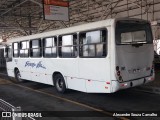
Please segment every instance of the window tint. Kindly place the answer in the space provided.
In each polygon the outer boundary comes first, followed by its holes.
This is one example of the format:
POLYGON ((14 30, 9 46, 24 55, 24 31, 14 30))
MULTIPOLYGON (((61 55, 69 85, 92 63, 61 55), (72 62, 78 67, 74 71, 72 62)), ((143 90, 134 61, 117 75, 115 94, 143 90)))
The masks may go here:
POLYGON ((44 57, 57 57, 57 38, 55 37, 51 37, 43 39, 43 45, 44 49, 43 47, 43 53, 44 57))
POLYGON ((12 47, 11 46, 8 46, 5 48, 6 58, 12 58, 12 47))
POLYGON ((107 37, 106 30, 99 30, 95 31, 85 32, 80 33, 79 37, 80 36, 79 40, 80 42, 80 57, 105 57, 107 53, 105 52, 107 52, 106 49, 106 41, 107 37))
POLYGON ((153 38, 151 30, 150 24, 145 21, 125 20, 121 20, 116 23, 116 32, 115 30, 116 38, 116 42, 118 45, 125 44, 140 44, 138 43, 148 44, 153 43, 153 38))
POLYGON ((138 42, 144 42, 145 44, 146 40, 146 33, 144 30, 142 31, 129 32, 121 33, 121 42, 122 44, 126 43, 130 43, 135 42, 133 43, 138 42))
POLYGON ((12 61, 12 47, 10 46, 6 46, 5 51, 6 62, 8 62, 12 61))
POLYGON ((35 40, 32 40, 30 43, 30 56, 33 57, 41 57, 42 56, 41 47, 41 40, 39 39, 35 40))
POLYGON ((22 41, 24 42, 20 42, 20 57, 29 57, 29 41, 22 41))
POLYGON ((18 51, 19 47, 19 43, 13 43, 13 57, 19 57, 19 49, 18 51))
POLYGON ((60 36, 59 39, 59 56, 62 57, 67 58, 72 57, 76 57, 77 55, 77 34, 71 34, 73 35, 68 35, 60 36))
POLYGON ((8 53, 7 51, 8 58, 12 58, 12 49, 10 45, 8 48, 8 53))

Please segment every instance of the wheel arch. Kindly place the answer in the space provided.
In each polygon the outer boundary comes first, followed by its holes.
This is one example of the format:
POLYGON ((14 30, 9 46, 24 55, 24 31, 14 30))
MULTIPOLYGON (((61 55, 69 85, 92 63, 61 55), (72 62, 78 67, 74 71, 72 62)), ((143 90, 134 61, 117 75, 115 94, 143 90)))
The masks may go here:
POLYGON ((14 69, 14 77, 16 77, 16 71, 18 70, 19 72, 19 70, 16 66, 14 69))
POLYGON ((59 74, 63 77, 65 82, 66 88, 68 88, 67 79, 68 78, 64 77, 62 73, 58 71, 56 71, 52 74, 53 86, 55 82, 54 79, 54 77, 58 74, 59 74))

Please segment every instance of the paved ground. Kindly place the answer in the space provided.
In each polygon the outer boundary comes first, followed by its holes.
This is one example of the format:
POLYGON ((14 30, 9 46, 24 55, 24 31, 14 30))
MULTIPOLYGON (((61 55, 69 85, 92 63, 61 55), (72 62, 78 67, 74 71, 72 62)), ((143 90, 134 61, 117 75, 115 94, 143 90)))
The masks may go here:
MULTIPOLYGON (((67 120, 74 119, 78 116, 79 118, 82 114, 84 120, 88 118, 88 115, 85 113, 87 112, 93 116, 95 116, 90 118, 88 119, 96 120, 97 116, 92 115, 95 114, 89 111, 100 111, 100 110, 82 103, 81 103, 65 98, 66 97, 60 94, 58 95, 52 94, 56 92, 52 86, 45 85, 43 84, 39 84, 32 82, 24 82, 20 84, 15 84, 7 80, 0 79, 0 99, 2 99, 6 101, 15 106, 20 106, 23 110, 24 111, 70 111, 68 112, 71 117, 68 118, 64 116, 63 119, 65 118, 67 120), (73 115, 77 113, 75 111, 79 112, 78 115, 73 115)), ((109 113, 95 112, 96 114, 101 116, 101 114, 106 117, 102 117, 99 119, 103 120, 110 119, 114 119, 110 117, 109 113)), ((39 120, 51 120, 51 118, 45 118, 36 118, 39 120)), ((62 119, 59 117, 54 117, 54 119, 62 119)), ((58 112, 58 116, 59 115, 62 114, 61 112, 58 112)))
MULTIPOLYGON (((92 119, 93 120, 102 119, 106 120, 107 119, 114 119, 110 117, 109 117, 111 113, 118 111, 123 111, 127 112, 132 111, 138 112, 136 111, 148 111, 155 112, 160 111, 160 95, 156 94, 151 94, 139 91, 137 91, 134 89, 123 90, 113 94, 89 94, 70 90, 65 94, 61 94, 57 93, 54 87, 46 85, 33 82, 25 82, 18 84, 11 83, 7 81, 6 83, 2 80, 1 80, 3 84, 0 84, 0 98, 5 100, 15 106, 21 106, 24 111, 71 111, 75 114, 76 113, 72 111, 78 111, 83 111, 82 114, 86 111, 101 111, 107 116, 109 116, 107 118, 103 117, 98 118, 94 117, 90 118, 83 117, 84 120, 92 119)), ((74 118, 70 118, 62 117, 68 120, 72 119, 76 119, 74 118)), ((53 119, 63 119, 58 117, 57 117, 53 119)), ((133 117, 136 119, 143 119, 141 118, 133 117)), ((47 120, 47 118, 43 118, 43 120, 47 120)), ((125 116, 124 118, 120 118, 123 119, 127 119, 125 116)), ((51 120, 51 118, 48 118, 48 120, 51 120)), ((151 118, 154 119, 159 119, 157 118, 151 118)), ((78 118, 81 119, 83 118, 78 118)))
POLYGON ((160 69, 156 69, 155 74, 155 80, 152 82, 148 84, 145 85, 147 86, 156 87, 160 87, 160 69))
MULTIPOLYGON (((123 112, 129 112, 146 111, 155 112, 160 111, 160 70, 156 70, 156 80, 153 82, 143 86, 120 91, 113 94, 89 94, 76 91, 69 90, 66 94, 61 94, 57 93, 54 87, 52 86, 26 81, 19 84, 16 84, 8 80, 8 76, 0 75, 0 99, 3 99, 8 102, 15 106, 21 106, 24 111, 71 111, 69 114, 74 117, 61 117, 55 117, 53 118, 58 120, 63 119, 67 119, 65 120, 75 119, 76 116, 83 116, 83 119, 86 120, 90 119, 94 120, 100 119, 104 120, 109 119, 116 119, 111 117, 114 112, 122 111, 123 112), (95 113, 87 113, 86 111, 101 111, 97 113, 93 114, 95 113), (101 116, 102 114, 107 117, 95 117, 99 115, 100 112, 101 116), (92 114, 92 117, 85 117, 89 114, 92 114), (77 114, 77 113, 72 111, 81 111, 77 114), (155 89, 155 87, 157 91, 151 91, 155 89)), ((42 118, 39 120, 53 120, 50 118, 48 118, 44 117, 46 118, 42 118)), ((121 117, 118 119, 128 119, 128 117, 121 117)), ((143 119, 140 117, 134 117, 134 119, 143 119)), ((152 117, 153 120, 159 118, 152 117)), ((76 117, 76 119, 82 119, 82 117, 80 118, 76 117)), ((146 120, 146 118, 142 118, 144 119, 146 120)), ((149 120, 152 118, 148 118, 149 120)))

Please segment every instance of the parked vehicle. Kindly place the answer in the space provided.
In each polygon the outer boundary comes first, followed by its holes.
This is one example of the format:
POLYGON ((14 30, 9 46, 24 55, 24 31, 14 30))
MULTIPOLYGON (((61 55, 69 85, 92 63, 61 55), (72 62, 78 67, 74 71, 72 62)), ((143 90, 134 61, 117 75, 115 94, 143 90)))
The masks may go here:
POLYGON ((25 36, 20 38, 15 38, 8 41, 8 45, 6 53, 7 63, 7 71, 9 76, 14 77, 19 81, 23 79, 29 80, 46 84, 54 85, 58 92, 62 93, 67 89, 71 89, 85 92, 90 93, 112 93, 122 89, 126 89, 132 87, 144 84, 154 80, 154 76, 153 61, 154 57, 153 40, 151 29, 149 22, 144 20, 134 19, 110 19, 106 20, 90 23, 78 26, 42 33, 29 36, 25 36))

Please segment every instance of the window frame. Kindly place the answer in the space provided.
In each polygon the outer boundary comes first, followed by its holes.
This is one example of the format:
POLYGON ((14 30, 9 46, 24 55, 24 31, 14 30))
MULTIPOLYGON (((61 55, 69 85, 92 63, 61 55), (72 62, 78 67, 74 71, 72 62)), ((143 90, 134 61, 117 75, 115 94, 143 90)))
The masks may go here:
MULTIPOLYGON (((152 32, 151 28, 150 23, 149 23, 145 21, 141 21, 139 22, 143 22, 143 26, 140 24, 135 24, 140 26, 137 27, 137 26, 133 28, 130 29, 126 28, 125 28, 123 31, 125 31, 125 32, 120 32, 119 28, 118 27, 118 22, 123 22, 123 20, 121 21, 117 21, 115 25, 116 25, 115 28, 115 41, 116 45, 135 45, 132 43, 134 43, 132 39, 132 42, 124 43, 121 42, 121 34, 123 33, 130 32, 143 31, 141 30, 145 31, 146 38, 146 42, 145 40, 146 43, 136 43, 137 45, 140 44, 153 44, 153 38, 152 32), (150 37, 152 40, 152 41, 148 41, 149 39, 150 37), (128 29, 127 31, 125 30, 125 29, 127 29, 128 29), (139 28, 140 27, 142 28, 139 28)), ((134 19, 133 22, 135 22, 134 19)))
POLYGON ((79 41, 78 45, 79 43, 79 49, 78 47, 79 51, 79 57, 82 58, 106 58, 108 55, 108 29, 106 27, 102 27, 104 28, 94 29, 84 31, 80 31, 79 34, 78 41, 79 41), (81 45, 80 42, 80 34, 86 33, 89 32, 100 31, 104 30, 106 31, 106 38, 105 42, 96 43, 84 44, 81 45), (105 50, 105 56, 83 56, 81 55, 81 51, 80 47, 86 45, 95 45, 96 47, 97 44, 101 44, 105 45, 105 48, 102 49, 104 49, 103 53, 105 50))
MULTIPOLYGON (((58 56, 58 46, 57 48, 58 44, 58 37, 56 36, 48 36, 50 37, 46 37, 42 38, 42 56, 45 58, 57 58, 58 56), (53 47, 53 43, 51 47, 45 47, 44 44, 45 46, 44 41, 48 38, 56 38, 56 46, 53 47), (56 48, 56 56, 55 57, 53 56, 45 56, 45 48, 51 48, 49 49, 56 48)), ((51 55, 53 53, 52 51, 51 55)), ((55 42, 55 41, 54 40, 54 42, 55 42)))
MULTIPOLYGON (((79 54, 78 55, 79 47, 79 41, 78 43, 79 38, 79 34, 76 32, 72 32, 74 33, 70 33, 59 35, 58 38, 58 45, 57 43, 58 51, 58 57, 61 58, 77 58, 79 54), (77 40, 75 40, 76 44, 77 45, 72 44, 74 45, 67 45, 63 46, 61 45, 60 47, 60 37, 67 36, 68 35, 76 35, 77 36, 77 40), (61 55, 60 57, 60 50, 62 55, 62 53, 61 48, 64 47, 76 47, 77 51, 77 55, 70 57, 64 57, 61 55)), ((73 41, 73 43, 74 43, 74 42, 73 41)))
POLYGON ((19 42, 13 42, 12 45, 12 50, 13 48, 12 54, 13 58, 19 58, 19 51, 20 50, 19 46, 19 42), (18 49, 15 49, 14 48, 14 44, 17 43, 18 45, 18 49), (16 50, 18 51, 17 55, 18 53, 18 56, 15 57, 14 52, 16 50))
POLYGON ((42 49, 43 48, 42 45, 42 39, 40 38, 36 38, 29 41, 29 47, 30 45, 29 50, 29 56, 32 58, 39 58, 43 57, 42 54, 43 54, 42 49), (34 41, 37 40, 41 42, 39 42, 40 44, 38 48, 32 48, 32 44, 31 46, 33 40, 34 41), (32 50, 35 49, 39 49, 40 50, 39 53, 40 51, 40 56, 33 56, 33 51, 32 50), (32 55, 31 53, 32 51, 32 55))

